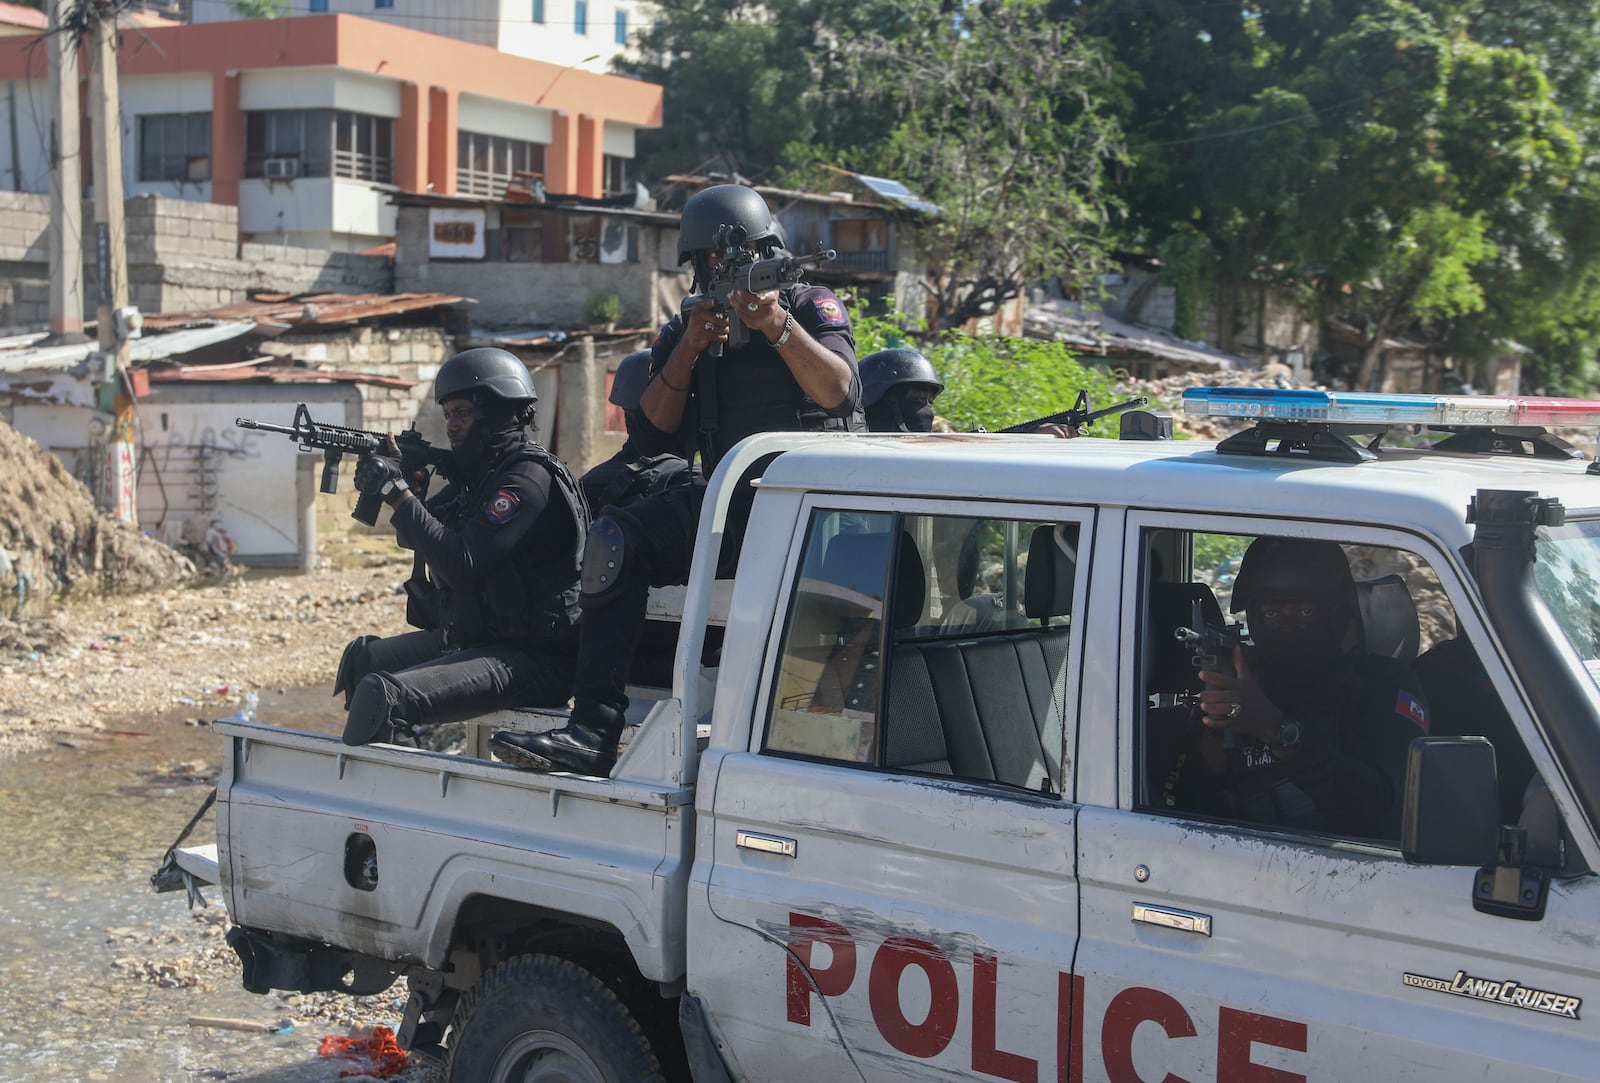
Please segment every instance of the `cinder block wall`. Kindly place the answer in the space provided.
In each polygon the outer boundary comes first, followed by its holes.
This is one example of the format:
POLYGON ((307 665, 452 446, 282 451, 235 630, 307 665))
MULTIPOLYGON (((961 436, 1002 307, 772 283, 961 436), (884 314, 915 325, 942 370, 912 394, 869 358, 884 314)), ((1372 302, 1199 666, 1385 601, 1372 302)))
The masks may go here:
MULTIPOLYGON (((180 312, 208 309, 246 299, 250 291, 384 293, 393 291, 393 270, 387 258, 300 247, 238 243, 237 208, 146 194, 125 201, 125 224, 131 302, 147 312, 180 312)), ((48 321, 49 197, 35 194, 0 191, 0 329, 36 326, 48 321)), ((94 256, 92 203, 84 203, 85 319, 94 319, 99 284, 94 256)))
POLYGON ((395 433, 412 426, 422 409, 431 404, 432 381, 442 361, 455 352, 454 336, 448 329, 437 327, 390 328, 364 326, 331 328, 321 332, 293 334, 261 341, 261 353, 292 359, 322 371, 374 373, 416 382, 412 388, 395 388, 372 384, 356 384, 363 399, 362 428, 395 433))

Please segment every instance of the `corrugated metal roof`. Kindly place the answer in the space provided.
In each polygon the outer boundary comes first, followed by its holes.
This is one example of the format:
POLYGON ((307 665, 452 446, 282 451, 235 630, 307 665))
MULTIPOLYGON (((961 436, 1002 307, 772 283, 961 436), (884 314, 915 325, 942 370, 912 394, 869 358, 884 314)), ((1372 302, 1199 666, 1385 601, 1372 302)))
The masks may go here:
POLYGON ((204 320, 230 320, 245 319, 260 323, 277 323, 293 327, 335 325, 472 301, 462 296, 437 293, 360 294, 323 293, 286 297, 274 295, 197 312, 150 315, 145 316, 145 328, 172 327, 204 320))
MULTIPOLYGON (((252 331, 255 325, 250 322, 228 322, 184 329, 130 340, 130 360, 137 362, 158 361, 188 353, 242 336, 252 331)), ((0 349, 0 374, 14 374, 28 372, 62 371, 84 363, 100 349, 95 341, 52 346, 30 346, 7 350, 0 349)))

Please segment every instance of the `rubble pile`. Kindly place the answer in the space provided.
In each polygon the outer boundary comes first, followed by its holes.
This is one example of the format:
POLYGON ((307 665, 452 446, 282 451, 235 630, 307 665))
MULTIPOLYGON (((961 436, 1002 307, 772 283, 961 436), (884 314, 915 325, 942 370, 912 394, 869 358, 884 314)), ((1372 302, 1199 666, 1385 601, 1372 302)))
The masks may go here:
POLYGON ((99 512, 89 491, 62 466, 60 459, 0 421, 0 617, 25 616, 41 612, 53 598, 69 595, 94 595, 146 590, 187 581, 194 575, 193 565, 178 552, 99 512))

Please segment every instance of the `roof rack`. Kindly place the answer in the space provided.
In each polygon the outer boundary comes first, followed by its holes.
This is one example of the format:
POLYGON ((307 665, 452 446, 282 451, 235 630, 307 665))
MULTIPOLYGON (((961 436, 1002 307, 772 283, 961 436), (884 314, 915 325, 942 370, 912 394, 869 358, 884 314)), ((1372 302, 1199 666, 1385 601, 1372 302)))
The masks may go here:
MULTIPOLYGON (((1600 402, 1575 399, 1425 395, 1222 387, 1186 389, 1183 396, 1184 415, 1255 420, 1256 426, 1220 441, 1218 453, 1249 455, 1280 454, 1351 463, 1373 460, 1385 433, 1393 426, 1414 426, 1452 434, 1433 446, 1436 450, 1473 454, 1527 455, 1551 459, 1583 458, 1581 451, 1546 430, 1546 425, 1600 428, 1600 402), (1356 437, 1371 436, 1364 444, 1356 437)), ((1599 458, 1588 471, 1600 475, 1599 458)))

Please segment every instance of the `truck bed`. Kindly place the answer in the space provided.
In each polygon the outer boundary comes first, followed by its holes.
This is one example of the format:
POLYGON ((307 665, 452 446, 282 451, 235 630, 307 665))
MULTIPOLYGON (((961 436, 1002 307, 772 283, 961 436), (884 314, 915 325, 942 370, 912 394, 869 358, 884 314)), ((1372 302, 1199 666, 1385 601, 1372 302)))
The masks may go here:
POLYGON ((607 923, 623 935, 646 976, 666 981, 683 973, 682 907, 689 864, 694 789, 530 772, 486 760, 387 746, 349 747, 336 737, 231 721, 214 727, 226 740, 218 800, 218 870, 230 913, 240 925, 326 942, 382 959, 437 968, 444 966, 454 921, 490 900, 607 923))

